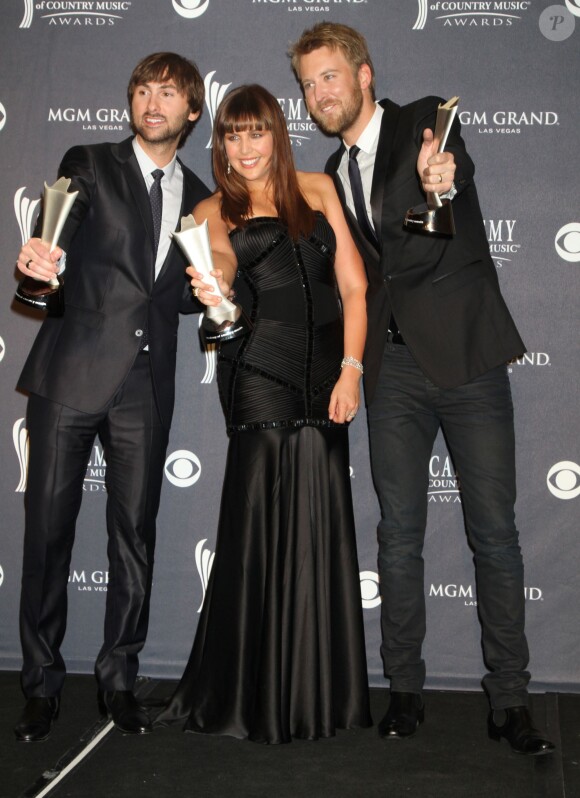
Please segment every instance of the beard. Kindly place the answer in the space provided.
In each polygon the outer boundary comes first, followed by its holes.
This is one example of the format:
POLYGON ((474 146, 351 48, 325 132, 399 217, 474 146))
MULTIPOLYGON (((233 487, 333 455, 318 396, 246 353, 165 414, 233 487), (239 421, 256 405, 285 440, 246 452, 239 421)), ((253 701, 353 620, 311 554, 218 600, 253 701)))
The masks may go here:
POLYGON ((315 121, 323 132, 330 135, 341 135, 351 127, 356 121, 360 114, 363 104, 363 94, 361 88, 355 83, 352 94, 347 98, 340 101, 340 107, 331 115, 327 116, 317 109, 325 106, 328 101, 319 102, 314 110, 309 109, 311 116, 315 121))
MULTIPOLYGON (((189 121, 189 110, 179 117, 170 123, 165 116, 158 116, 164 120, 165 124, 157 128, 152 129, 144 125, 141 121, 137 121, 131 113, 131 127, 134 133, 139 135, 145 142, 164 144, 179 140, 188 129, 189 121)), ((152 116, 150 113, 145 116, 152 116)))

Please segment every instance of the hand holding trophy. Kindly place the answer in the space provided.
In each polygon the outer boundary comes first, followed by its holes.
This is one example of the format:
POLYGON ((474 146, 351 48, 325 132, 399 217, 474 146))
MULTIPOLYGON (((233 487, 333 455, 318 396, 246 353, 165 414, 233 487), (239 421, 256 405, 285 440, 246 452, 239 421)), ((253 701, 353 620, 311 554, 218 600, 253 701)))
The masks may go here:
POLYGON ((204 282, 212 285, 217 296, 221 296, 221 302, 215 306, 208 306, 204 314, 202 325, 203 336, 206 343, 213 343, 231 340, 246 334, 251 328, 250 322, 244 315, 240 306, 223 296, 216 278, 212 276, 210 272, 214 269, 207 220, 199 226, 191 214, 181 219, 181 230, 172 234, 188 260, 203 276, 204 282))
MULTIPOLYGON (((455 229, 451 201, 447 198, 442 200, 437 193, 428 192, 426 196, 427 203, 409 209, 405 215, 404 226, 411 229, 415 229, 421 232, 448 235, 455 235, 455 229)), ((445 147, 448 135, 457 111, 459 97, 455 96, 445 103, 438 106, 434 135, 434 140, 438 142, 437 154, 443 152, 445 147)))
MULTIPOLYGON (((51 187, 45 183, 41 240, 52 251, 56 248, 62 229, 79 191, 67 192, 71 182, 70 178, 61 177, 51 187)), ((15 297, 18 301, 31 306, 45 310, 49 310, 54 315, 60 315, 64 312, 63 279, 61 275, 56 275, 48 282, 25 276, 20 282, 15 293, 15 297)))

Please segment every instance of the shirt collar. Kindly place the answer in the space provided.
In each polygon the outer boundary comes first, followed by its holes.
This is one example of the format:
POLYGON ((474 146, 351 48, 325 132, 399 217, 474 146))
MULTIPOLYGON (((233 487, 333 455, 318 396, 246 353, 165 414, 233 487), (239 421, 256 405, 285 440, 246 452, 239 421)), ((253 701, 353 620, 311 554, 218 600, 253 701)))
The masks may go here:
MULTIPOLYGON (((356 143, 362 152, 371 156, 376 153, 384 109, 377 102, 374 113, 367 125, 359 137, 356 143)), ((350 148, 345 144, 347 151, 350 148)))
MULTIPOLYGON (((136 137, 134 137, 132 141, 133 148, 141 171, 145 178, 155 170, 159 168, 155 163, 143 149, 140 145, 136 137)), ((173 158, 168 164, 163 167, 164 176, 169 180, 171 180, 174 174, 176 162, 176 154, 174 154, 173 158)))

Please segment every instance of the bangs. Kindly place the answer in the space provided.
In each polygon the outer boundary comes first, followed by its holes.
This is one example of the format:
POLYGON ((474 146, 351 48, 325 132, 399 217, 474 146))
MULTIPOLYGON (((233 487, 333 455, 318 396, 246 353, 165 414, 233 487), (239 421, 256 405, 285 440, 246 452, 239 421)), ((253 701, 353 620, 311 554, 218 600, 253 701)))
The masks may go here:
POLYGON ((163 64, 156 64, 151 66, 147 72, 143 76, 143 83, 155 83, 164 84, 173 83, 178 91, 182 94, 186 94, 187 88, 187 81, 183 71, 178 68, 174 69, 163 64))
POLYGON ((173 57, 173 59, 170 54, 166 59, 151 59, 136 75, 135 85, 151 83, 158 83, 162 84, 173 83, 179 92, 187 96, 188 92, 190 76, 187 64, 182 63, 182 59, 173 57))
POLYGON ((243 92, 245 93, 226 97, 219 125, 219 136, 235 132, 258 131, 273 131, 274 123, 271 111, 260 97, 251 92, 243 92))
POLYGON ((272 124, 265 119, 259 120, 252 118, 246 118, 248 119, 224 120, 221 126, 224 134, 252 131, 272 131, 272 124))

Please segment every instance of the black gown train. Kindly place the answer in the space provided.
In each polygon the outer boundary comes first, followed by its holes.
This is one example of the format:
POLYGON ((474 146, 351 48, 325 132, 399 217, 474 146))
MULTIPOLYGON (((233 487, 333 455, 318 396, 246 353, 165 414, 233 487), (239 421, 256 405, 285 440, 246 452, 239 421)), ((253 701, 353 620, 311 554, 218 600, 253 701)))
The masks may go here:
POLYGON ((187 730, 274 743, 333 736, 336 728, 365 727, 371 724, 358 566, 350 483, 347 427, 328 421, 330 393, 339 375, 343 349, 342 323, 333 269, 335 242, 333 230, 322 214, 317 214, 313 234, 294 243, 284 225, 276 218, 258 217, 229 235, 239 263, 236 291, 255 327, 244 339, 221 344, 218 365, 218 386, 230 437, 214 562, 193 648, 186 669, 168 707, 158 717, 159 724, 183 719, 187 730))

